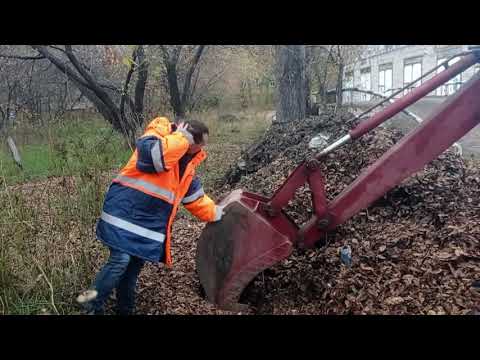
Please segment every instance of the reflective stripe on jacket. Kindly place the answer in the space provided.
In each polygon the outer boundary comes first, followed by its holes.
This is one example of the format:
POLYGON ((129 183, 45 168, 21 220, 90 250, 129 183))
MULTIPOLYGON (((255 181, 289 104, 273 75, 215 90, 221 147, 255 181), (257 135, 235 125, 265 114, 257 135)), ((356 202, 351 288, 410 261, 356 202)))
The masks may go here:
POLYGON ((152 262, 164 261, 169 267, 172 262, 170 250, 171 246, 171 226, 180 204, 184 205, 187 210, 202 221, 211 222, 219 217, 214 201, 205 194, 200 180, 195 174, 195 170, 206 157, 206 153, 202 150, 193 156, 186 154, 189 147, 188 140, 179 132, 175 131, 175 126, 167 118, 161 117, 153 120, 147 127, 146 131, 136 143, 136 149, 127 164, 113 181, 106 195, 102 213, 97 226, 97 237, 107 245, 152 262))

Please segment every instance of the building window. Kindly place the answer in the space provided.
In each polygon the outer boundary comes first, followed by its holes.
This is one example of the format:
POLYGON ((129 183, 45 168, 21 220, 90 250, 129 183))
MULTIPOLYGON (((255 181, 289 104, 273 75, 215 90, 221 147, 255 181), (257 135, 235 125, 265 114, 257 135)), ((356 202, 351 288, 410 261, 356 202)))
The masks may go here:
MULTIPOLYGON (((462 75, 461 73, 456 76, 438 88, 437 87, 436 94, 438 96, 448 96, 452 94, 459 89, 462 83, 462 75)), ((460 60, 460 56, 452 59, 448 63, 448 67, 460 60)), ((441 58, 437 60, 437 66, 446 61, 446 58, 441 58)), ((437 74, 445 70, 445 65, 437 69, 437 74)))
MULTIPOLYGON (((360 87, 362 90, 366 90, 370 91, 371 89, 371 73, 370 68, 366 68, 361 70, 361 74, 360 83, 361 81, 360 87)), ((361 93, 361 101, 370 101, 371 97, 371 95, 369 94, 361 93)))
POLYGON ((392 92, 393 75, 393 71, 392 64, 384 64, 386 65, 381 65, 379 68, 379 76, 378 89, 379 93, 384 94, 382 95, 390 96, 392 92))
MULTIPOLYGON (((413 81, 414 81, 422 76, 422 58, 416 58, 414 59, 409 59, 405 60, 404 67, 404 87, 413 81)), ((409 88, 405 89, 404 94, 406 94, 414 88, 422 85, 420 80, 419 82, 412 85, 409 88)))

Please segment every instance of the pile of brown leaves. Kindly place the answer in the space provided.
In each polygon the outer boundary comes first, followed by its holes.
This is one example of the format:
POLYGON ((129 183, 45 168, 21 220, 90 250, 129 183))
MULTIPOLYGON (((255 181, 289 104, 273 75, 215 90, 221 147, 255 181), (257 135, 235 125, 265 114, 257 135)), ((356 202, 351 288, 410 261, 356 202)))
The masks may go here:
MULTIPOLYGON (((284 313, 427 314, 465 314, 480 304, 479 292, 472 288, 472 283, 480 277, 480 172, 477 166, 465 162, 452 151, 447 151, 418 174, 408 179, 380 199, 366 211, 361 212, 328 236, 328 245, 319 249, 295 252, 293 256, 257 277, 254 283, 261 312, 280 314, 284 313), (339 249, 344 245, 350 245, 353 255, 353 264, 348 268, 340 262, 339 249)), ((266 165, 242 177, 239 182, 231 181, 223 189, 239 187, 270 195, 281 185, 288 175, 309 153, 308 142, 319 130, 335 139, 345 134, 347 130, 344 117, 327 121, 323 117, 308 119, 295 125, 294 134, 301 134, 299 142, 291 147, 289 128, 283 133, 280 127, 268 133, 264 148, 269 154, 266 165)), ((327 182, 327 192, 331 200, 359 175, 362 169, 372 163, 403 136, 400 132, 379 128, 358 141, 331 154, 321 167, 327 182)), ((286 211, 300 224, 309 219, 312 213, 309 188, 302 188, 286 211)))
POLYGON ((172 249, 173 267, 169 269, 162 265, 147 264, 141 275, 139 282, 137 305, 138 313, 155 315, 172 314, 178 315, 195 314, 230 314, 229 312, 218 310, 204 299, 200 291, 200 285, 195 268, 195 243, 201 232, 204 225, 193 219, 181 214, 173 226, 173 240, 172 249))
MULTIPOLYGON (((326 245, 315 249, 295 250, 292 256, 256 277, 245 293, 244 300, 251 304, 255 313, 286 314, 465 314, 480 306, 480 293, 471 284, 480 277, 480 171, 477 165, 464 161, 452 151, 447 151, 422 171, 405 181, 373 204, 369 209, 358 214, 328 235, 326 245), (348 244, 352 250, 352 267, 346 267, 340 260, 339 249, 348 244)), ((229 170, 215 195, 222 196, 234 189, 241 188, 270 196, 285 180, 293 169, 309 154, 308 143, 319 131, 330 136, 330 142, 344 135, 354 124, 344 122, 349 116, 345 114, 335 119, 326 115, 310 118, 288 125, 274 124, 261 143, 256 144, 243 158, 243 165, 240 169, 236 164, 229 170)), ((175 223, 173 249, 175 262, 173 270, 150 265, 143 276, 140 291, 140 310, 147 313, 184 313, 221 314, 200 297, 198 277, 195 272, 195 239, 199 237, 203 226, 188 217, 182 217, 175 223), (170 285, 159 288, 159 279, 170 285), (150 304, 156 298, 158 303, 150 304)), ((402 136, 398 131, 380 128, 330 155, 321 166, 327 182, 326 188, 329 199, 333 199, 360 174, 361 170, 374 162, 402 136)), ((309 188, 303 187, 286 210, 299 225, 309 219, 312 213, 309 188)))

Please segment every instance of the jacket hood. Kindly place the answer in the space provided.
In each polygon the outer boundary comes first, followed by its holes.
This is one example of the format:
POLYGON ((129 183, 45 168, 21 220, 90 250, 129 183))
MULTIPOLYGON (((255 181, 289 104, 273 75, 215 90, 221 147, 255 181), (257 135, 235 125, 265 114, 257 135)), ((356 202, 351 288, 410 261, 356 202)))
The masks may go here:
MULTIPOLYGON (((148 124, 145 132, 153 132, 160 136, 165 136, 170 134, 176 130, 176 124, 170 122, 169 118, 163 117, 157 117, 148 124)), ((199 153, 195 154, 192 159, 197 165, 206 159, 207 155, 206 151, 202 149, 199 153)))
POLYGON ((153 120, 147 125, 146 131, 152 131, 156 133, 160 136, 165 136, 171 133, 172 131, 172 124, 167 117, 158 117, 153 120))

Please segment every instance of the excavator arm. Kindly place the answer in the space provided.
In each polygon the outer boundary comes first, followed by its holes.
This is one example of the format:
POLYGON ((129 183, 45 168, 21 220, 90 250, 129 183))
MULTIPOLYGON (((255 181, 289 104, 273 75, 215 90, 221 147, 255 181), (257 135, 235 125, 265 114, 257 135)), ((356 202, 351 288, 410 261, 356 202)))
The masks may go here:
POLYGON ((381 112, 362 122, 348 134, 326 147, 315 156, 299 165, 270 199, 240 190, 234 191, 220 203, 226 206, 227 213, 220 223, 207 224, 198 242, 196 263, 201 284, 209 301, 224 309, 234 309, 242 291, 258 273, 288 257, 295 247, 311 247, 321 240, 326 232, 345 222, 378 199, 409 176, 421 169, 480 123, 480 73, 473 77, 416 128, 402 139, 373 164, 362 172, 359 177, 331 202, 327 202, 323 177, 319 169, 319 164, 325 155, 362 136, 479 61, 480 50, 474 49, 452 66, 428 80, 388 106, 381 112), (295 195, 296 190, 305 184, 309 183, 315 215, 300 228, 282 211, 295 195))

